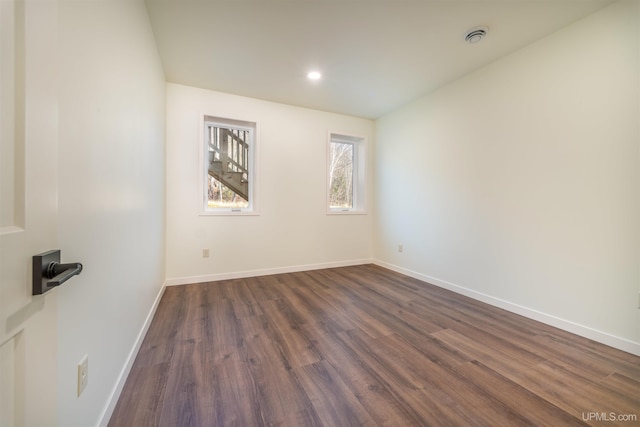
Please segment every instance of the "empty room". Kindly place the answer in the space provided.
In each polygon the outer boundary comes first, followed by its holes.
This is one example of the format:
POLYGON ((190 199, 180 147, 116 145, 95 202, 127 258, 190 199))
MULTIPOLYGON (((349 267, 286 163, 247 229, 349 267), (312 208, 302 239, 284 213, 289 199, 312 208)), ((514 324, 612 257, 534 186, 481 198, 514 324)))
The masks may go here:
POLYGON ((640 0, 366 0, 344 1, 278 0, 1 0, 0 9, 0 427, 175 426, 383 426, 640 425, 640 0))

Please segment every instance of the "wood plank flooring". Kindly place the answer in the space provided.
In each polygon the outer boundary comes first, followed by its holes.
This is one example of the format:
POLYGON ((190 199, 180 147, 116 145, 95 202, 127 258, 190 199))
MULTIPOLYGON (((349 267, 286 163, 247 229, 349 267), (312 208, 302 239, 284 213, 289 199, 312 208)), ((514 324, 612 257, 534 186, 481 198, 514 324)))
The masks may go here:
POLYGON ((242 426, 415 426, 438 425, 482 426, 517 426, 640 425, 640 358, 373 265, 366 265, 172 287, 167 287, 108 426, 242 426))

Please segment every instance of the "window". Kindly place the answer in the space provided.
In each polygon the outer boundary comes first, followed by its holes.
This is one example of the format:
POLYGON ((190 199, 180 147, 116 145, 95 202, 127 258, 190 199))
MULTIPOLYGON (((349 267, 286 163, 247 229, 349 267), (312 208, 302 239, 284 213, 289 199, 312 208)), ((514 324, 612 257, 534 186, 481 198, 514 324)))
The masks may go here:
POLYGON ((255 212, 255 175, 254 171, 255 133, 256 123, 204 116, 204 213, 248 213, 255 212))
POLYGON ((354 191, 353 180, 354 156, 355 158, 354 144, 350 142, 338 142, 332 140, 330 144, 329 153, 330 162, 329 166, 330 170, 329 175, 330 182, 329 187, 330 191, 329 200, 329 205, 331 209, 353 209, 353 195, 354 191))
POLYGON ((365 156, 366 140, 362 137, 334 133, 330 133, 329 140, 327 168, 328 184, 328 213, 365 213, 365 156))

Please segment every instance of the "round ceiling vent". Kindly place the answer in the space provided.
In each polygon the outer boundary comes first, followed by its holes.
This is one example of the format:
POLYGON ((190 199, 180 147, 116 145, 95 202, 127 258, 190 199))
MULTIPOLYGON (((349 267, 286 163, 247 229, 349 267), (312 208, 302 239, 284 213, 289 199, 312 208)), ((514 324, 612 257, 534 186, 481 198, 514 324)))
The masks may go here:
POLYGON ((474 44, 479 42, 487 35, 488 31, 488 27, 484 26, 478 26, 480 27, 475 27, 466 32, 465 38, 465 42, 466 41, 471 44, 474 44))

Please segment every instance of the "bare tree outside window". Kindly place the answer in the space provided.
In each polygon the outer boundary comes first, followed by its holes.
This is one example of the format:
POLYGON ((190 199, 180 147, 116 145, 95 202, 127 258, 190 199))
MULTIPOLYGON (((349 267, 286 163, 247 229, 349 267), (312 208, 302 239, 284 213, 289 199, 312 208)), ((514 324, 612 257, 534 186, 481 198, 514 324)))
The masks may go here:
POLYGON ((337 142, 331 142, 329 152, 329 175, 330 179, 329 188, 330 189, 329 202, 330 208, 334 209, 349 209, 353 208, 353 181, 354 159, 354 144, 337 142))

